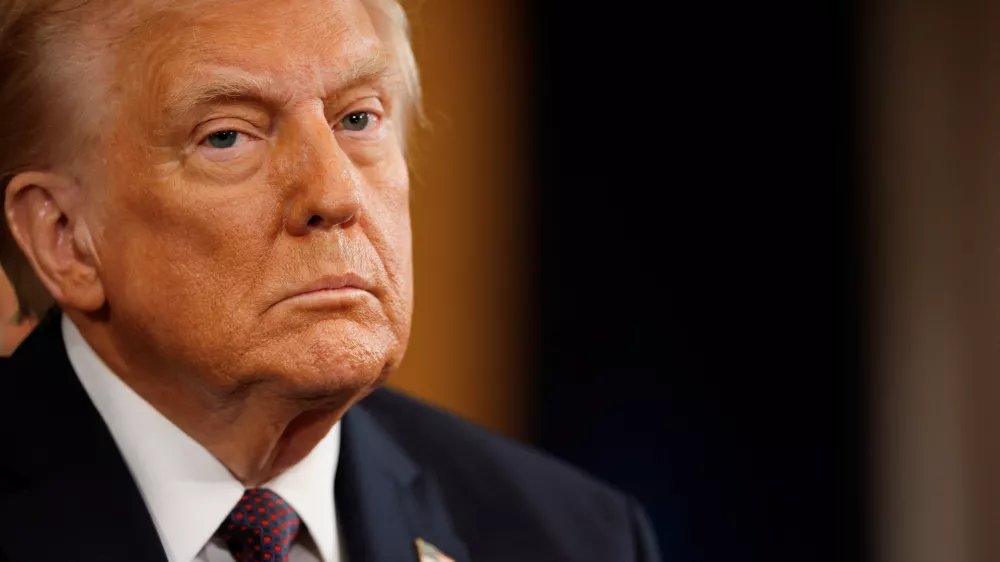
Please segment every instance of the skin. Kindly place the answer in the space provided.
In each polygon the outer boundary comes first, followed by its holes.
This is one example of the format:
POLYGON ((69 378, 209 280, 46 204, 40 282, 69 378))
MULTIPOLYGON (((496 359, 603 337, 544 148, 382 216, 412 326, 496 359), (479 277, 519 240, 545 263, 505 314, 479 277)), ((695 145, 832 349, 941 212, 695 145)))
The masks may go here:
POLYGON ((409 335, 412 306, 412 273, 407 171, 398 121, 404 105, 398 71, 359 0, 307 0, 289 3, 266 0, 234 0, 212 2, 172 1, 166 10, 149 2, 131 15, 132 26, 96 51, 94 72, 103 73, 110 88, 93 96, 106 114, 79 167, 21 173, 9 185, 5 207, 15 236, 44 283, 101 358, 141 396, 210 451, 249 487, 268 481, 303 458, 352 404, 379 385, 401 360, 409 335), (318 281, 345 278, 359 287, 305 293, 318 281))

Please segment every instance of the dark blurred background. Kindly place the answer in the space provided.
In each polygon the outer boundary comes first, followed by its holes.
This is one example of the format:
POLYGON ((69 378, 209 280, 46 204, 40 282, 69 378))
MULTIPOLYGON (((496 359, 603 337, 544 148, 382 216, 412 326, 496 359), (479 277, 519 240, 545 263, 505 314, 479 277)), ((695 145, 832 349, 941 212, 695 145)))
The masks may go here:
POLYGON ((418 301, 413 346, 396 384, 515 437, 529 441, 628 492, 645 504, 668 561, 750 560, 863 561, 869 558, 868 395, 863 369, 864 220, 857 122, 859 25, 852 2, 826 6, 727 3, 591 6, 568 0, 530 2, 439 0, 412 9, 431 125, 418 142, 414 212, 418 301))
POLYGON ((532 3, 535 179, 539 231, 537 320, 539 324, 537 435, 542 446, 641 498, 654 522, 667 560, 704 561, 769 560, 862 561, 866 510, 863 485, 865 404, 858 355, 860 257, 856 241, 860 220, 850 129, 839 129, 853 120, 849 29, 831 29, 853 22, 849 4, 839 4, 836 13, 813 14, 816 8, 715 4, 699 9, 666 6, 658 17, 637 5, 624 12, 582 9, 577 1, 532 3))

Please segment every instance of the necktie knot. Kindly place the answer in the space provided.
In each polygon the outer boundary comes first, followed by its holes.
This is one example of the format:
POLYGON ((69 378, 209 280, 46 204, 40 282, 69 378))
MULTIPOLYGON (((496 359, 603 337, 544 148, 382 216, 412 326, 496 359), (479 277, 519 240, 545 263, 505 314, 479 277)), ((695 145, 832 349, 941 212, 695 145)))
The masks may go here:
POLYGON ((288 553, 299 530, 301 523, 297 513, 279 496, 271 490, 254 488, 247 490, 243 496, 221 525, 216 534, 225 540, 232 555, 240 562, 288 562, 288 553))

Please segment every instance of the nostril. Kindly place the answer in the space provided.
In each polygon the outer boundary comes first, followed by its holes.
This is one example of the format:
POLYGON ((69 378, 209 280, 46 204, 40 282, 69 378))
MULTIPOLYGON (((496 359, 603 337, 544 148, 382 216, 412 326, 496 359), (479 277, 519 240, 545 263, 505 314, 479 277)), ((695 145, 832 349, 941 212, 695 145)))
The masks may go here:
POLYGON ((314 227, 319 225, 323 222, 322 218, 318 215, 313 215, 309 220, 307 224, 311 227, 314 227))

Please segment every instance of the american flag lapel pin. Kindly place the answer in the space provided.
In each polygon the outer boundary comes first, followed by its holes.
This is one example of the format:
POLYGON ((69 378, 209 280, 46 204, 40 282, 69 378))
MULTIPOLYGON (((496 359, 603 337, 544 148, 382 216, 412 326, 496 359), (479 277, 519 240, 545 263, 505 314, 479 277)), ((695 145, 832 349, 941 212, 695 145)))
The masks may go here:
POLYGON ((417 550, 419 562, 456 562, 452 558, 440 552, 440 550, 432 544, 426 541, 421 538, 417 538, 415 542, 417 550))

